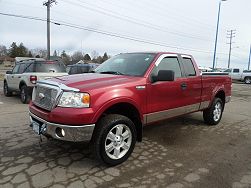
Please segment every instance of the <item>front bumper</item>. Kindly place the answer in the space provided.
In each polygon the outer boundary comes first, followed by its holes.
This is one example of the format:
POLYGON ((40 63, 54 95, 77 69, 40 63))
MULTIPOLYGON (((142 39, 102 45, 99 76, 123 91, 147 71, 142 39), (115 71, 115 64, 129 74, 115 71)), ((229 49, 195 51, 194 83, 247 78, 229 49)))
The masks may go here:
POLYGON ((90 141, 94 130, 95 124, 85 125, 78 126, 72 125, 67 125, 52 123, 45 120, 37 116, 30 112, 29 111, 30 116, 31 126, 32 127, 34 121, 39 124, 39 134, 44 134, 42 135, 50 136, 56 139, 60 140, 76 142, 89 141, 90 141))

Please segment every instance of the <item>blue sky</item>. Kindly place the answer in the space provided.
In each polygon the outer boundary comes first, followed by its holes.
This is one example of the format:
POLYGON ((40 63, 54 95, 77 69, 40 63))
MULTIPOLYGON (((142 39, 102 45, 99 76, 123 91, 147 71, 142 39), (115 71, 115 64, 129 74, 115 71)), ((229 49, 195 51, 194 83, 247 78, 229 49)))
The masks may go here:
MULTIPOLYGON (((144 51, 168 51, 192 54, 200 66, 212 66, 212 61, 218 6, 219 0, 142 0, 141 1, 129 0, 58 0, 57 5, 53 5, 51 9, 51 18, 60 22, 65 22, 81 26, 88 27, 116 34, 164 44, 164 46, 143 43, 112 37, 91 32, 67 27, 63 26, 51 25, 51 51, 56 50, 60 52, 64 50, 69 53, 79 50, 85 53, 91 53, 94 49, 100 54, 107 52, 112 55, 123 52, 144 51)), ((227 67, 229 45, 226 36, 227 30, 236 29, 236 37, 232 40, 234 41, 231 60, 231 67, 247 67, 249 49, 251 42, 251 0, 229 0, 226 2, 222 2, 219 33, 219 40, 217 52, 217 67, 227 67)), ((46 48, 46 22, 7 17, 0 15, 0 43, 9 46, 13 41, 22 42, 29 48, 46 48)), ((46 8, 41 0, 27 0, 23 1, 17 0, 0 0, 0 12, 46 18, 46 8)))

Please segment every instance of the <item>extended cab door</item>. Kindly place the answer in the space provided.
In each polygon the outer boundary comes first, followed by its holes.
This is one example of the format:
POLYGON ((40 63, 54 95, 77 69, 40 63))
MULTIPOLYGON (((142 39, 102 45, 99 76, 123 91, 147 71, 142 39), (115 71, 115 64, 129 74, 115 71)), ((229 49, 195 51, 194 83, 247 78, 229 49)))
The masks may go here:
POLYGON ((182 66, 184 67, 185 74, 186 78, 185 81, 184 81, 186 85, 186 89, 184 93, 184 97, 183 101, 185 105, 185 112, 188 113, 193 112, 199 110, 201 101, 202 82, 200 73, 192 57, 190 56, 185 55, 181 55, 182 66))
POLYGON ((183 72, 177 54, 162 54, 156 62, 154 67, 150 75, 149 82, 147 85, 147 98, 148 114, 146 114, 145 120, 147 124, 150 123, 161 120, 176 116, 181 115, 185 113, 185 111, 183 107, 186 103, 186 98, 184 98, 186 95, 186 87, 185 83, 187 78, 185 76, 183 72), (152 81, 152 77, 157 76, 159 70, 170 70, 174 71, 175 75, 175 81, 158 81, 156 82, 152 81))
POLYGON ((16 74, 13 75, 13 89, 15 90, 19 90, 19 85, 22 78, 22 74, 27 66, 28 65, 24 63, 20 63, 19 66, 19 68, 16 74))

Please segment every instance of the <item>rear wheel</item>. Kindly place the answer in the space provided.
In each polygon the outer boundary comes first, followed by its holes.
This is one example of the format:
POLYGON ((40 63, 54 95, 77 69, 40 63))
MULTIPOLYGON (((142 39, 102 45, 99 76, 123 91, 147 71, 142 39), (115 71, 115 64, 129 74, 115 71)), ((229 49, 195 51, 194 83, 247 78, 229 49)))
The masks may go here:
POLYGON ((12 92, 9 90, 8 85, 6 81, 4 81, 4 87, 3 85, 4 94, 7 98, 8 97, 12 95, 12 92))
POLYGON ((21 90, 20 94, 20 98, 22 103, 24 104, 28 104, 30 101, 31 97, 28 92, 28 89, 26 85, 22 85, 24 86, 21 86, 20 92, 21 90))
POLYGON ((203 111, 203 116, 205 123, 207 123, 209 125, 216 125, 220 122, 224 108, 224 105, 221 99, 219 98, 215 98, 211 106, 207 109, 203 111))
POLYGON ((95 155, 98 159, 111 166, 119 164, 127 160, 134 148, 136 141, 136 133, 135 126, 132 121, 128 118, 124 116, 115 114, 111 114, 106 116, 99 121, 93 137, 93 143, 95 155))
POLYGON ((244 80, 245 83, 247 84, 251 84, 251 77, 246 77, 244 80))

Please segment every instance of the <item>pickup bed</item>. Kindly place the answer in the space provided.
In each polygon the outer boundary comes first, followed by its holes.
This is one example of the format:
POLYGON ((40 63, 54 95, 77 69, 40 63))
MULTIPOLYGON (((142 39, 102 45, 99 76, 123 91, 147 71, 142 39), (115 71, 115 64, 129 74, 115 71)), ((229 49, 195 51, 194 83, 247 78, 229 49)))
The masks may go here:
POLYGON ((162 53, 132 53, 120 54, 108 60, 95 69, 94 73, 57 77, 44 81, 39 81, 33 91, 32 101, 29 106, 31 126, 36 133, 61 140, 76 142, 86 141, 90 141, 92 145, 97 158, 109 165, 115 165, 124 162, 130 155, 133 151, 136 141, 142 141, 143 126, 181 115, 199 111, 203 111, 203 116, 206 124, 211 125, 215 125, 219 123, 226 103, 230 101, 232 84, 229 76, 225 74, 211 73, 201 74, 192 56, 188 55, 173 53, 162 53))

